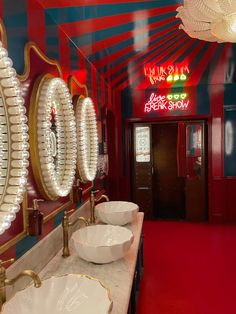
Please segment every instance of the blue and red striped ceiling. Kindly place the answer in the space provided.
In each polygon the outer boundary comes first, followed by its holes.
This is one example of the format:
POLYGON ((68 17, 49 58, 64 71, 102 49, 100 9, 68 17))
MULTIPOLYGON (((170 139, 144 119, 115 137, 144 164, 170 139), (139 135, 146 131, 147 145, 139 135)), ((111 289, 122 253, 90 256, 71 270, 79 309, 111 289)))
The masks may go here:
POLYGON ((229 83, 233 83, 235 70, 234 63, 236 52, 235 45, 211 43, 193 39, 178 28, 180 20, 176 18, 176 8, 182 4, 182 0, 109 0, 37 0, 43 8, 45 17, 47 44, 52 47, 60 38, 53 37, 52 29, 56 26, 57 30, 66 34, 70 42, 70 54, 73 62, 77 62, 76 50, 87 58, 98 70, 111 85, 115 89, 121 90, 129 87, 135 89, 146 89, 150 87, 150 81, 144 75, 143 69, 145 64, 153 64, 157 65, 168 64, 188 64, 190 71, 190 77, 186 85, 229 83))

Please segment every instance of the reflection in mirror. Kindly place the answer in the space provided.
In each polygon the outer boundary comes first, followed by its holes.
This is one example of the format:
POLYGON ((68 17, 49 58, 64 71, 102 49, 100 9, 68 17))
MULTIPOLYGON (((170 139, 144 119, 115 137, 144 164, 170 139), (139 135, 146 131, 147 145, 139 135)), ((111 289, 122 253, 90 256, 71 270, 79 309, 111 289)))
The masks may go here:
POLYGON ((51 147, 52 151, 52 155, 55 167, 57 168, 57 134, 56 119, 57 110, 56 112, 57 103, 54 100, 52 103, 51 113, 51 117, 50 121, 51 125, 50 140, 51 147))
POLYGON ((76 165, 76 147, 77 145, 74 113, 68 88, 62 79, 56 78, 47 75, 38 80, 35 85, 31 98, 30 113, 30 128, 31 132, 30 137, 30 148, 32 156, 33 171, 39 189, 43 197, 50 200, 54 200, 60 197, 67 196, 71 190, 74 178, 76 165))
POLYGON ((77 151, 78 155, 78 159, 77 164, 79 175, 82 181, 93 181, 95 177, 97 172, 98 158, 98 132, 97 127, 96 114, 93 102, 91 98, 87 97, 79 100, 76 105, 76 115, 77 135, 79 143, 77 151))
POLYGON ((12 62, 8 55, 7 51, 3 48, 0 42, 0 134, 1 132, 0 139, 0 234, 1 234, 10 227, 11 223, 15 218, 16 214, 20 209, 20 204, 23 199, 23 194, 25 189, 29 154, 28 153, 28 128, 26 124, 27 120, 25 113, 24 100, 21 95, 20 83, 16 77, 16 73, 12 66, 12 62))
POLYGON ((186 126, 186 174, 187 174, 189 178, 194 178, 199 177, 201 176, 202 168, 203 141, 202 136, 202 125, 200 124, 191 124, 186 126))

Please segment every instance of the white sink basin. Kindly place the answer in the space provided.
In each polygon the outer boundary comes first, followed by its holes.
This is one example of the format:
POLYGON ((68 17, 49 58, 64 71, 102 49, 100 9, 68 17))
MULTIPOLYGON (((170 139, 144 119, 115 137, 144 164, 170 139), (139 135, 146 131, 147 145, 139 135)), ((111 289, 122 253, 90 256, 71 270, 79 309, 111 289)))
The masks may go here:
POLYGON ((108 290, 96 279, 84 275, 72 274, 50 278, 42 281, 42 286, 38 288, 31 286, 17 293, 14 297, 4 304, 2 314, 64 314, 68 313, 73 314, 99 314, 106 314, 111 312, 112 306, 112 302, 110 298, 108 290))
POLYGON ((133 241, 134 237, 132 232, 126 228, 118 226, 106 225, 93 225, 86 227, 82 228, 72 234, 71 240, 78 255, 83 259, 90 262, 101 264, 105 263, 109 263, 117 260, 123 257, 128 251, 133 241))
POLYGON ((135 218, 139 209, 138 205, 134 203, 130 202, 120 201, 110 201, 108 202, 104 202, 97 205, 95 207, 96 216, 103 222, 108 224, 117 225, 124 225, 133 221, 135 218))

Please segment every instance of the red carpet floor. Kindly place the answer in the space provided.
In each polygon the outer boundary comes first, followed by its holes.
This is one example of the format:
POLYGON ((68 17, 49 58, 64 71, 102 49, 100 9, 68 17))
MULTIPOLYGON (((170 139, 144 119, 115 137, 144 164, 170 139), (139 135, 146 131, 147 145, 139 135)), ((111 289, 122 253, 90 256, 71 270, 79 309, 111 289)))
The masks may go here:
POLYGON ((212 225, 201 223, 150 221, 144 222, 144 271, 140 286, 137 314, 236 314, 236 226, 230 225, 212 225))

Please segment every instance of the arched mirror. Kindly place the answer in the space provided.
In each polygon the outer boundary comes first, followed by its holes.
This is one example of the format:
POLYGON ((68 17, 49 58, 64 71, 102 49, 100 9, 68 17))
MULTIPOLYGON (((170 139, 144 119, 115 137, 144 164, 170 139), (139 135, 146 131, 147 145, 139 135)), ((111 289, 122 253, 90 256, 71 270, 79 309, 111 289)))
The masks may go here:
POLYGON ((16 214, 20 209, 20 204, 22 201, 26 183, 28 160, 29 155, 28 150, 28 134, 27 119, 25 113, 24 100, 21 95, 22 95, 19 81, 16 76, 16 72, 12 66, 12 61, 8 56, 7 50, 2 47, 2 43, 0 41, 0 234, 1 234, 10 227, 11 223, 15 218, 16 214))
POLYGON ((31 97, 29 121, 30 131, 30 150, 32 158, 33 171, 38 188, 43 197, 49 200, 55 200, 59 197, 67 196, 71 190, 75 174, 77 150, 76 149, 77 145, 75 125, 75 117, 70 94, 66 85, 62 79, 53 77, 49 75, 45 75, 36 81, 31 97))
POLYGON ((97 172, 98 156, 98 134, 97 127, 96 114, 93 102, 91 98, 87 97, 78 100, 76 106, 76 116, 77 136, 78 140, 77 153, 77 166, 80 178, 83 182, 89 181, 93 181, 95 177, 97 172))

